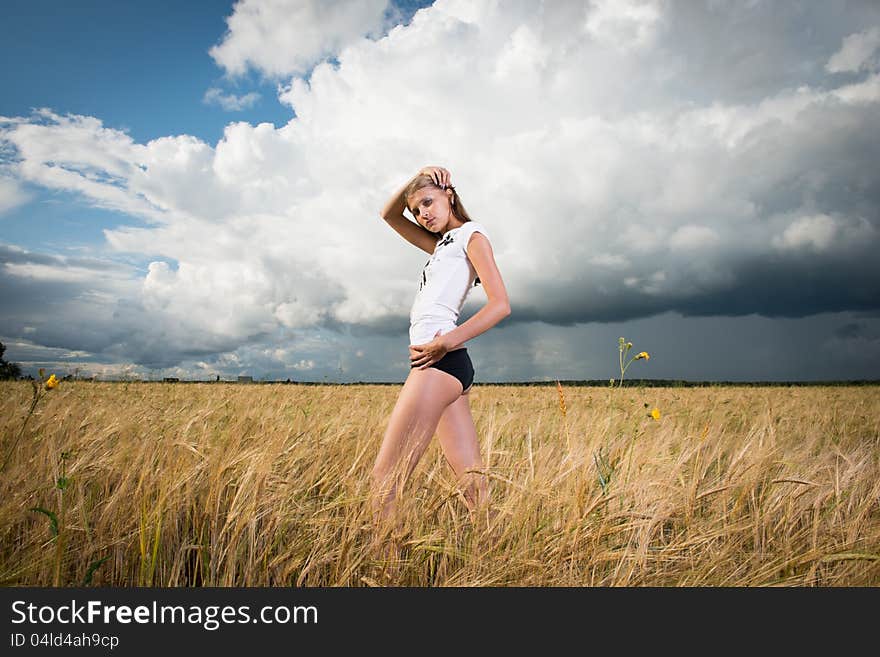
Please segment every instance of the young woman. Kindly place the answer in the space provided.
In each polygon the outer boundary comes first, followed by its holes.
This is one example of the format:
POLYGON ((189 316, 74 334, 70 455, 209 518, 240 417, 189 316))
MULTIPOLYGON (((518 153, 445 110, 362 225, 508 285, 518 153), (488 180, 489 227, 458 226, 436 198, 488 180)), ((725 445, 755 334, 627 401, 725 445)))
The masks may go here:
POLYGON ((410 371, 393 410, 372 473, 373 510, 379 520, 388 518, 394 510, 396 498, 436 432, 443 452, 459 481, 469 508, 473 511, 488 502, 487 477, 472 472, 483 468, 477 436, 467 397, 474 378, 473 368, 464 343, 488 330, 511 313, 507 293, 495 261, 487 232, 482 225, 470 219, 451 183, 450 172, 440 167, 425 167, 394 194, 381 211, 382 218, 407 241, 431 255, 421 274, 418 292, 410 314, 410 371), (460 326, 455 325, 468 291, 477 284, 482 284, 488 300, 484 307, 460 326), (402 212, 409 209, 417 223, 408 220, 402 212))

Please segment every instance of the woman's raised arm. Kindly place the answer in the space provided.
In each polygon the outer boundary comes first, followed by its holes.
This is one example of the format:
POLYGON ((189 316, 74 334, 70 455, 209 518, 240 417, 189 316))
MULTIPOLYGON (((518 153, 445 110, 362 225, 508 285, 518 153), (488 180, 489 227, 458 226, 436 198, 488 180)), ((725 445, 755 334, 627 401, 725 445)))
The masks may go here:
POLYGON ((380 212, 380 216, 399 234, 410 243, 428 253, 433 254, 439 236, 406 218, 403 213, 406 208, 406 200, 404 196, 404 192, 414 178, 421 174, 420 172, 401 187, 387 202, 380 212))

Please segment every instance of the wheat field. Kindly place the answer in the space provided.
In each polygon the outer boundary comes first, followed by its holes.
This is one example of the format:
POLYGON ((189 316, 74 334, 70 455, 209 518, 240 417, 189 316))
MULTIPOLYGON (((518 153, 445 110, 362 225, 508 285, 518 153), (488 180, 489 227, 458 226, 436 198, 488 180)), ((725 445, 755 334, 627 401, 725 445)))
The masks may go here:
POLYGON ((376 550, 368 505, 369 474, 400 385, 255 385, 65 382, 41 397, 26 425, 32 390, 29 382, 1 382, 2 456, 6 461, 0 479, 0 581, 5 585, 76 586, 871 586, 880 585, 880 398, 877 387, 786 387, 624 388, 476 385, 470 395, 496 516, 471 517, 435 439, 402 494, 400 526, 384 550, 376 550))

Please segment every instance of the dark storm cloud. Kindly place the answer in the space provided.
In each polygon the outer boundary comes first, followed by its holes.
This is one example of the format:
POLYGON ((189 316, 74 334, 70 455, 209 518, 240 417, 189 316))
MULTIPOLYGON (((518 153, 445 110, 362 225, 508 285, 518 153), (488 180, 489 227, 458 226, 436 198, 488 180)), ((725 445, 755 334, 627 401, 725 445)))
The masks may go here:
POLYGON ((20 248, 5 244, 0 244, 0 266, 4 266, 8 263, 21 264, 32 264, 47 265, 55 267, 74 267, 99 271, 105 271, 109 272, 122 270, 118 264, 96 258, 69 256, 59 256, 28 251, 20 248))
POLYGON ((106 299, 90 295, 95 292, 111 294, 125 287, 124 281, 129 272, 119 264, 92 258, 63 257, 32 252, 0 244, 0 294, 3 300, 3 310, 0 316, 0 334, 25 336, 45 346, 93 352, 100 351, 114 341, 114 328, 98 322, 99 318, 91 313, 93 304, 104 306, 106 299))
POLYGON ((823 64, 839 49, 843 38, 877 23, 880 18, 880 5, 872 0, 841 2, 742 2, 677 0, 666 15, 666 26, 659 45, 670 54, 676 65, 674 78, 668 81, 667 90, 701 103, 753 103, 786 88, 794 88, 805 84, 822 87, 829 83, 830 77, 823 64))
POLYGON ((848 323, 834 330, 834 336, 845 339, 862 337, 864 335, 865 327, 863 324, 857 323, 848 323))
POLYGON ((0 294, 3 300, 3 309, 0 315, 0 335, 20 336, 40 347, 89 353, 82 360, 130 361, 148 367, 171 367, 186 359, 199 358, 233 349, 240 344, 236 338, 219 338, 207 331, 200 335, 200 343, 183 337, 187 329, 172 319, 145 308, 139 300, 140 281, 132 268, 115 262, 95 258, 67 257, 36 253, 0 244, 0 294))
MULTIPOLYGON (((568 268, 557 277, 537 276, 519 282, 514 297, 513 322, 543 321, 564 326, 586 321, 621 321, 673 311, 688 315, 740 316, 755 313, 770 317, 801 317, 824 312, 855 311, 876 313, 880 306, 880 174, 880 113, 875 102, 850 105, 833 98, 820 98, 800 110, 790 112, 787 121, 764 120, 729 150, 709 144, 693 153, 703 180, 694 180, 694 189, 702 185, 716 190, 718 205, 710 195, 700 199, 683 215, 651 213, 652 196, 621 196, 609 200, 604 212, 611 217, 625 208, 644 221, 642 229, 660 231, 655 244, 640 250, 638 234, 626 243, 612 220, 595 227, 583 237, 572 233, 569 241, 555 240, 556 259, 569 258, 568 268), (583 240, 597 248, 625 254, 629 264, 616 270, 590 265, 588 258, 572 256, 583 240), (674 226, 692 222, 715 233, 717 240, 687 248, 675 248, 674 226), (724 203, 750 209, 737 216, 723 210, 724 203)), ((671 184, 680 162, 672 161, 667 171, 648 154, 642 172, 660 193, 671 184)))

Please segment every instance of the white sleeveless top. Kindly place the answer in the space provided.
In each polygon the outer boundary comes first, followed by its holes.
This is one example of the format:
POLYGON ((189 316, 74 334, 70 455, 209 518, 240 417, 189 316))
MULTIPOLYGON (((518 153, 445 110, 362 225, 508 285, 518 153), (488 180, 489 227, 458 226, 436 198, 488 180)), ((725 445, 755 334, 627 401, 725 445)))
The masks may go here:
POLYGON ((409 336, 411 345, 425 344, 433 340, 438 329, 444 335, 456 327, 459 314, 468 293, 479 281, 475 269, 467 257, 466 249, 471 236, 475 231, 489 237, 481 223, 469 221, 460 226, 446 232, 438 242, 420 277, 419 290, 411 309, 409 336))

